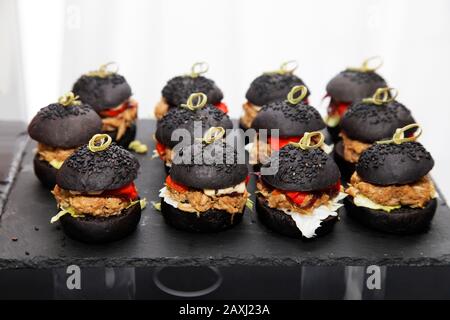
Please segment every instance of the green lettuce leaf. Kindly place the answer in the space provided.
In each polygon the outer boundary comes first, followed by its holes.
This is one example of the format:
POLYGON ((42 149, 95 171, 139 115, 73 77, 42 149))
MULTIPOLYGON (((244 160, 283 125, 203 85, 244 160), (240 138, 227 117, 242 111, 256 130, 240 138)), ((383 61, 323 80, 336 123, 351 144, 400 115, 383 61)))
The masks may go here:
POLYGON ((52 160, 49 163, 51 166, 59 170, 63 164, 64 161, 52 160))
POLYGON ((388 212, 401 208, 401 206, 400 205, 394 206, 385 206, 374 202, 368 198, 360 194, 359 194, 354 197, 353 201, 356 206, 365 207, 376 210, 382 210, 388 212))

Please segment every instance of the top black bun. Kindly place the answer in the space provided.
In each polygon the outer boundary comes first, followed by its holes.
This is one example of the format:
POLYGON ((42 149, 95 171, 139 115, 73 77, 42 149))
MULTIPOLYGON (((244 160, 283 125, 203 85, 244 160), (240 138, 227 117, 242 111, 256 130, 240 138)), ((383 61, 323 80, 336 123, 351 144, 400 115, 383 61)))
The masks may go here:
POLYGON ((387 138, 391 138, 396 129, 415 122, 409 110, 403 105, 396 101, 394 101, 387 104, 378 105, 370 103, 359 102, 352 105, 345 114, 341 122, 341 127, 345 134, 352 139, 370 143, 387 138))
POLYGON ((252 124, 252 128, 257 129, 279 129, 279 133, 281 137, 297 136, 302 135, 306 132, 319 131, 325 128, 325 124, 319 112, 313 107, 302 103, 294 105, 287 101, 277 101, 264 106, 258 113, 252 124))
POLYGON ((186 129, 191 133, 191 137, 194 138, 194 122, 201 121, 202 125, 202 135, 211 127, 222 127, 225 129, 229 129, 233 128, 233 124, 226 114, 209 103, 203 107, 193 111, 189 109, 180 107, 176 108, 172 108, 157 122, 156 139, 161 143, 171 148, 178 144, 181 141, 172 141, 171 136, 174 130, 179 129, 186 129))
POLYGON ((111 73, 105 77, 83 75, 76 81, 73 87, 73 92, 80 97, 81 100, 94 108, 98 112, 118 106, 131 97, 132 93, 131 88, 123 76, 115 73, 111 73))
POLYGON ((162 91, 162 96, 170 107, 177 107, 186 102, 189 97, 192 93, 199 92, 206 94, 209 103, 214 104, 220 103, 223 98, 223 94, 214 81, 203 76, 192 77, 187 75, 188 76, 177 76, 168 81, 162 91))
MULTIPOLYGON (((293 87, 299 85, 305 85, 303 81, 298 77, 291 73, 280 74, 278 73, 265 73, 253 80, 246 94, 246 99, 251 103, 257 106, 262 106, 275 101, 284 100, 292 88, 293 87)), ((310 93, 309 89, 306 97, 308 97, 310 93)))
POLYGON ((427 174, 434 167, 434 161, 429 152, 419 142, 406 142, 399 144, 375 144, 362 153, 356 166, 356 170, 358 174, 364 181, 375 184, 382 185, 405 184, 415 182, 427 174))
POLYGON ((320 149, 303 150, 293 145, 289 144, 272 154, 270 162, 264 164, 263 167, 269 167, 274 161, 278 161, 279 167, 275 175, 261 175, 262 181, 275 188, 288 191, 305 191, 303 192, 322 190, 336 184, 340 178, 340 173, 336 164, 330 156, 320 149))
POLYGON ((246 163, 238 164, 237 150, 232 145, 225 142, 225 140, 219 140, 210 144, 200 143, 196 143, 190 146, 183 147, 175 156, 173 162, 170 173, 171 178, 177 182, 192 188, 201 189, 222 189, 236 185, 244 181, 248 174, 248 169, 246 163), (190 158, 187 159, 188 164, 182 163, 185 153, 190 151, 190 158), (194 157, 203 159, 201 164, 194 164, 194 157))
POLYGON ((58 171, 56 178, 56 184, 64 189, 82 192, 88 192, 110 190, 117 189, 131 182, 136 179, 139 166, 137 159, 129 152, 113 142, 106 150, 95 152, 90 151, 86 145, 80 148, 64 162, 62 166, 58 171))
POLYGON ((372 96, 378 88, 386 87, 387 85, 384 79, 374 71, 369 71, 365 72, 350 70, 346 70, 341 72, 329 81, 326 89, 328 94, 334 99, 338 101, 349 102, 357 102, 365 98, 372 96))
POLYGON ((101 119, 95 111, 86 104, 65 106, 59 103, 55 103, 41 109, 32 120, 28 127, 28 132, 31 137, 37 141, 52 147, 67 149, 74 148, 87 143, 94 134, 101 132, 102 127, 102 123, 101 119))

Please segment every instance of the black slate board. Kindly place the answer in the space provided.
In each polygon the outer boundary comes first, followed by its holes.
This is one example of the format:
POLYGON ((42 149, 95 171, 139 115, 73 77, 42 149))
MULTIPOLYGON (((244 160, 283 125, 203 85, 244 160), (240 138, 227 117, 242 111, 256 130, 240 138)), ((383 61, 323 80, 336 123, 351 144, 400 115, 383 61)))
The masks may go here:
MULTIPOLYGON (((344 214, 336 225, 334 232, 324 237, 311 241, 305 241, 288 238, 273 233, 259 223, 255 213, 247 212, 242 224, 233 229, 218 234, 200 235, 181 232, 171 228, 165 224, 161 215, 150 206, 143 213, 140 225, 136 233, 126 239, 107 245, 88 245, 74 241, 66 237, 58 227, 49 223, 50 218, 55 214, 56 208, 54 200, 48 191, 43 189, 33 174, 32 165, 33 149, 35 144, 31 142, 26 147, 21 169, 17 176, 0 220, 0 269, 11 268, 43 268, 64 267, 70 264, 76 264, 80 266, 111 266, 109 267, 180 265, 213 265, 224 266, 235 265, 272 266, 317 265, 323 266, 338 265, 354 266, 375 264, 384 265, 420 266, 425 265, 450 265, 450 211, 441 197, 436 215, 429 232, 413 236, 401 236, 387 235, 369 230, 348 219, 344 214)), ((158 159, 152 160, 150 154, 137 156, 141 163, 141 171, 137 183, 141 196, 158 201, 158 190, 162 187, 165 176, 162 164, 158 159)), ((138 138, 153 150, 152 134, 156 123, 150 120, 139 121, 138 138)))

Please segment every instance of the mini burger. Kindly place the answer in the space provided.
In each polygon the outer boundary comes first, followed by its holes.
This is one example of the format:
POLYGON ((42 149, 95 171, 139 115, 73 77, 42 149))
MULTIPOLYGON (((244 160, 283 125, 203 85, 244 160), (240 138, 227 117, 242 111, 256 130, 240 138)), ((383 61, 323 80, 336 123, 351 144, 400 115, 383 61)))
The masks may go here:
POLYGON ((138 192, 133 181, 136 179, 139 166, 138 161, 131 153, 114 143, 109 135, 103 134, 97 134, 92 137, 88 144, 80 148, 64 162, 56 177, 56 185, 52 192, 56 200, 59 210, 58 214, 51 219, 51 223, 59 221, 65 233, 74 239, 89 243, 103 243, 121 239, 134 231, 139 222, 141 215, 141 210, 145 205, 145 200, 139 200, 138 192))
POLYGON ((89 106, 80 102, 77 97, 71 92, 58 99, 59 101, 41 109, 32 120, 28 127, 28 132, 31 137, 38 142, 36 154, 33 161, 34 167, 34 171, 39 180, 48 188, 53 188, 55 185, 56 173, 66 159, 80 146, 87 143, 92 135, 101 132, 102 123, 100 118, 94 110, 89 106))
POLYGON ((321 132, 306 132, 298 143, 289 143, 271 156, 270 162, 263 165, 260 178, 257 182, 256 207, 260 219, 266 226, 274 231, 287 236, 299 238, 311 238, 329 233, 338 219, 338 211, 343 205, 338 202, 346 196, 341 190, 339 169, 331 157, 319 148, 325 139, 321 132), (277 171, 273 174, 264 174, 263 169, 273 168, 275 163, 278 167, 277 171), (314 142, 316 137, 319 142, 314 142))
POLYGON ((99 70, 92 71, 80 77, 75 83, 73 87, 73 92, 80 97, 81 100, 93 107, 96 112, 101 116, 103 124, 102 132, 110 135, 115 142, 123 147, 128 148, 129 144, 133 141, 136 135, 136 125, 138 102, 131 98, 132 92, 130 87, 125 78, 117 73, 117 68, 114 70, 107 69, 114 63, 108 63, 100 67, 99 70))
POLYGON ((343 116, 351 104, 358 102, 367 97, 371 97, 378 88, 387 87, 385 80, 375 71, 382 66, 382 61, 380 57, 373 57, 364 61, 361 67, 351 67, 341 72, 329 81, 326 88, 327 92, 326 97, 329 97, 330 100, 327 111, 327 116, 325 120, 329 131, 334 140, 337 141, 340 128, 339 124, 343 116), (376 61, 378 65, 370 66, 371 61, 376 61))
POLYGON ((203 76, 209 69, 208 63, 200 62, 193 65, 189 74, 175 77, 168 81, 162 91, 162 95, 161 99, 155 107, 155 117, 159 120, 167 113, 170 108, 177 108, 187 100, 192 93, 198 92, 202 92, 207 96, 209 103, 213 105, 225 113, 229 112, 226 104, 222 102, 223 97, 223 93, 213 80, 210 79, 203 76))
POLYGON ((419 232, 427 229, 435 213, 437 205, 435 188, 429 174, 434 165, 434 160, 428 151, 419 143, 415 141, 421 132, 417 124, 412 124, 396 131, 392 139, 378 142, 362 153, 356 167, 356 171, 352 176, 346 192, 350 195, 346 200, 347 213, 354 219, 371 228, 385 232, 399 234, 409 234, 419 232), (405 138, 405 132, 413 128, 418 128, 413 136, 405 138))
POLYGON ((172 136, 177 129, 187 131, 190 135, 191 139, 187 142, 183 140, 183 144, 189 144, 194 142, 194 137, 198 125, 201 132, 198 136, 201 137, 210 127, 221 127, 225 129, 232 129, 233 125, 227 114, 208 102, 207 94, 202 93, 194 93, 190 95, 185 104, 181 104, 178 108, 171 108, 157 123, 157 127, 155 135, 156 145, 156 152, 159 157, 164 163, 167 173, 171 165, 174 153, 173 148, 181 142, 172 136))
MULTIPOLYGON (((273 151, 278 151, 279 149, 292 142, 298 142, 302 137, 305 132, 319 131, 325 129, 325 125, 319 112, 313 107, 305 104, 304 99, 307 95, 307 88, 302 85, 298 86, 294 86, 288 94, 286 100, 275 101, 263 106, 253 121, 252 126, 258 133, 251 147, 250 155, 251 163, 263 163, 268 160, 273 151), (272 135, 274 129, 278 129, 277 136, 272 135), (263 135, 262 129, 266 130, 263 135)), ((328 147, 324 143, 321 148, 328 147)))
POLYGON ((161 212, 168 224, 178 229, 193 232, 217 232, 234 226, 241 221, 248 199, 249 194, 246 189, 246 184, 248 180, 248 170, 245 163, 238 163, 237 150, 222 138, 226 129, 219 127, 213 127, 208 130, 201 141, 183 148, 176 155, 169 175, 166 179, 165 186, 160 192, 161 201, 161 212))
MULTIPOLYGON (((339 135, 343 140, 336 143, 334 150, 335 159, 340 169, 343 176, 346 180, 353 174, 360 155, 374 143, 380 140, 386 139, 392 136, 396 129, 415 122, 409 110, 402 104, 394 100, 397 94, 396 90, 389 88, 379 88, 372 98, 364 99, 360 102, 353 104, 345 114, 341 122, 341 131, 339 135)), ((411 135, 411 132, 406 133, 411 135)))
MULTIPOLYGON (((279 70, 265 73, 253 80, 246 94, 247 101, 243 104, 243 115, 240 119, 240 127, 245 130, 252 127, 252 123, 262 106, 266 105, 272 102, 284 100, 292 87, 299 85, 305 85, 303 81, 293 73, 297 68, 297 61, 289 61, 282 64, 279 70)), ((304 102, 308 105, 308 101, 309 91, 304 98, 304 102)))

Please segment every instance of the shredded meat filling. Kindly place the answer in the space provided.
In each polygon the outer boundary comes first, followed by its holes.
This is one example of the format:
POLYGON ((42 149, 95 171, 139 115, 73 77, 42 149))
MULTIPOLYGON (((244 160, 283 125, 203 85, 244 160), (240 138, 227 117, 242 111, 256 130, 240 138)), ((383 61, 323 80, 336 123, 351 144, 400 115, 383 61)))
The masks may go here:
POLYGON ((350 185, 346 190, 347 193, 354 197, 359 194, 361 194, 376 203, 387 206, 407 206, 423 208, 435 195, 435 188, 429 176, 426 176, 414 183, 405 185, 400 185, 382 186, 371 184, 362 180, 356 172, 351 176, 350 185))
POLYGON ((270 145, 263 141, 255 137, 255 140, 250 151, 250 164, 265 163, 270 157, 272 153, 272 149, 270 145))
POLYGON ((38 143, 37 148, 37 152, 39 155, 39 159, 45 161, 50 162, 54 160, 56 161, 63 162, 69 157, 73 154, 76 149, 64 149, 51 147, 47 145, 40 143, 38 143))
POLYGON ((304 214, 311 214, 314 210, 322 205, 327 204, 332 197, 333 196, 326 192, 309 193, 305 198, 301 204, 296 204, 289 200, 287 196, 282 192, 278 190, 270 188, 259 180, 256 185, 257 189, 264 197, 267 200, 269 207, 276 209, 284 209, 293 212, 304 214))
POLYGON ((250 128, 252 124, 253 121, 257 115, 261 108, 260 106, 257 106, 249 102, 247 102, 243 104, 243 109, 244 113, 240 120, 242 124, 248 128, 250 128))
POLYGON ((343 140, 344 154, 344 159, 349 162, 353 163, 357 163, 362 152, 363 152, 371 146, 371 144, 369 144, 359 141, 350 139, 345 133, 341 132, 339 135, 341 136, 343 140))
POLYGON ((102 131, 113 131, 117 130, 116 140, 120 140, 125 133, 128 127, 130 127, 137 117, 137 101, 129 99, 129 102, 124 102, 129 104, 130 106, 124 111, 114 117, 106 117, 102 119, 103 124, 102 131))
POLYGON ((56 185, 52 192, 55 197, 59 207, 66 208, 71 207, 78 213, 85 215, 89 215, 97 217, 105 217, 117 215, 121 213, 121 211, 130 205, 130 200, 118 197, 112 197, 110 196, 106 197, 91 195, 79 194, 75 194, 67 190, 65 190, 56 185))
POLYGON ((168 196, 179 203, 178 208, 183 211, 190 212, 204 212, 212 209, 223 210, 231 214, 242 212, 246 203, 248 196, 248 192, 245 190, 243 194, 235 193, 217 196, 209 196, 198 190, 189 190, 182 193, 167 187, 168 196))
POLYGON ((168 112, 169 108, 169 106, 163 97, 161 97, 161 100, 156 104, 154 112, 155 116, 156 119, 159 120, 168 112))

